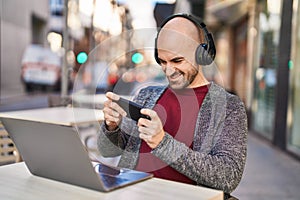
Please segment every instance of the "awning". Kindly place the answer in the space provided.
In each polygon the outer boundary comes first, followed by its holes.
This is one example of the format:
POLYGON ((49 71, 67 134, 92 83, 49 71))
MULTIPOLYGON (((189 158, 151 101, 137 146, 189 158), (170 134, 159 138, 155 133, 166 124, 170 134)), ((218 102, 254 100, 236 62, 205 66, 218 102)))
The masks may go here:
POLYGON ((247 0, 226 0, 228 1, 224 1, 208 6, 206 11, 213 16, 220 22, 223 24, 233 24, 247 14, 247 10, 248 2, 247 0))

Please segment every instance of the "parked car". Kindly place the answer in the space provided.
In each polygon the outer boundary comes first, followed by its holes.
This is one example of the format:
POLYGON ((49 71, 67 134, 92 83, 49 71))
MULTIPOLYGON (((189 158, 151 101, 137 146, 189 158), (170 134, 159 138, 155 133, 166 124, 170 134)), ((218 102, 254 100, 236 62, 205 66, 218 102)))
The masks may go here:
POLYGON ((32 91, 37 88, 49 90, 49 89, 54 90, 60 90, 61 74, 61 57, 59 56, 48 48, 38 45, 32 44, 27 47, 24 52, 22 60, 22 64, 21 79, 25 86, 25 90, 28 92, 32 91))

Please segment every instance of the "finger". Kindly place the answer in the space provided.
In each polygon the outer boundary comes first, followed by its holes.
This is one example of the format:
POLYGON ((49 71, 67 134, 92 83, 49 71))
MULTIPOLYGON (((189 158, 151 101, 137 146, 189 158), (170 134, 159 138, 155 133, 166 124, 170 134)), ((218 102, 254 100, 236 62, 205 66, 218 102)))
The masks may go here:
POLYGON ((143 127, 148 127, 150 125, 151 121, 147 119, 143 118, 139 118, 138 123, 137 125, 143 127))
POLYGON ((118 127, 118 123, 111 121, 105 121, 105 122, 107 126, 108 130, 114 130, 118 127))
POLYGON ((141 108, 141 113, 148 116, 152 119, 157 119, 158 117, 157 113, 153 110, 144 108, 142 110, 141 108))
POLYGON ((108 99, 118 101, 120 98, 120 96, 112 92, 108 92, 107 91, 106 96, 108 99))
POLYGON ((104 118, 107 119, 109 118, 107 117, 112 117, 116 118, 120 120, 122 116, 121 115, 121 114, 112 108, 108 106, 106 106, 103 108, 104 118))
POLYGON ((118 123, 122 120, 122 116, 120 115, 121 114, 109 108, 104 108, 103 111, 104 114, 104 118, 106 122, 109 121, 115 122, 118 123))
POLYGON ((104 104, 104 108, 107 107, 109 107, 112 101, 109 99, 105 101, 104 100, 103 106, 104 104))
POLYGON ((153 137, 148 135, 141 133, 139 135, 140 138, 147 142, 149 142, 151 139, 153 137))
POLYGON ((120 118, 121 116, 121 115, 118 111, 111 109, 110 109, 108 113, 109 115, 116 118, 120 118))
POLYGON ((119 113, 124 117, 126 116, 126 112, 116 103, 111 100, 108 100, 104 102, 104 106, 103 111, 105 111, 105 108, 107 112, 112 112, 109 109, 113 110, 119 113))
POLYGON ((120 113, 121 115, 125 117, 128 114, 114 101, 118 101, 120 98, 120 96, 112 92, 107 92, 106 95, 107 98, 109 99, 107 103, 106 101, 104 105, 108 106, 120 113))
POLYGON ((108 113, 110 112, 104 112, 104 118, 106 122, 111 121, 116 121, 114 116, 112 116, 108 113))
POLYGON ((116 102, 111 102, 109 106, 114 110, 121 114, 121 115, 125 117, 127 114, 124 109, 119 106, 116 102))
POLYGON ((105 121, 107 122, 111 122, 118 123, 120 119, 109 115, 107 117, 106 115, 105 121))
POLYGON ((149 133, 148 128, 143 126, 139 126, 138 129, 138 131, 142 134, 149 135, 149 133))

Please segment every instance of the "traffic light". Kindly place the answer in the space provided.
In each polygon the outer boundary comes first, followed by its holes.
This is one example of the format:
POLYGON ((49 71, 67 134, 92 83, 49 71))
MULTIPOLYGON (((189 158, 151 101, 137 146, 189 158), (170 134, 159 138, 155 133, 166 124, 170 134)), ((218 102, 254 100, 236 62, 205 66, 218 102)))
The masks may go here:
POLYGON ((138 52, 136 52, 132 54, 131 59, 134 64, 138 64, 142 62, 144 58, 142 54, 138 52))
POLYGON ((77 62, 80 64, 82 64, 86 62, 88 58, 88 56, 86 52, 82 52, 78 53, 78 54, 76 58, 77 62))

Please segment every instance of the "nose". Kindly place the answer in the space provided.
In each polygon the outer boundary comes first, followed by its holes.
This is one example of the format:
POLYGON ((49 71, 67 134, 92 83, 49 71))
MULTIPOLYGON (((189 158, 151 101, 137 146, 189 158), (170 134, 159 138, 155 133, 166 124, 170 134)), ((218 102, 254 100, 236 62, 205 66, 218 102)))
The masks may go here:
POLYGON ((175 68, 168 64, 167 66, 166 64, 164 71, 166 75, 166 76, 170 76, 171 75, 176 71, 175 68))

